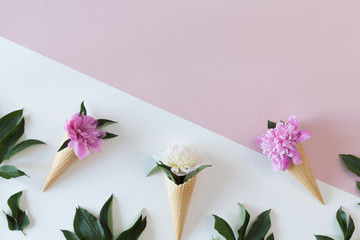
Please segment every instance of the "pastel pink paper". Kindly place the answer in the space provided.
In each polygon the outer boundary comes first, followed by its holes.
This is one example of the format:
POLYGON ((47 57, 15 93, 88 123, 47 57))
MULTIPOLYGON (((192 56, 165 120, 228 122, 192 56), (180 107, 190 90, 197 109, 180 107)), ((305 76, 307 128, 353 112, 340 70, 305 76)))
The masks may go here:
POLYGON ((338 153, 351 153, 360 156, 360 73, 359 62, 360 56, 359 1, 291 0, 260 0, 250 1, 228 0, 223 1, 213 0, 180 1, 164 0, 147 1, 129 0, 100 2, 83 0, 71 1, 20 0, 2 2, 0 8, 0 35, 147 101, 256 150, 254 140, 266 127, 266 120, 285 119, 293 113, 300 119, 300 129, 310 130, 314 136, 303 144, 317 178, 354 194, 358 194, 354 182, 355 176, 347 172, 338 157, 338 153))

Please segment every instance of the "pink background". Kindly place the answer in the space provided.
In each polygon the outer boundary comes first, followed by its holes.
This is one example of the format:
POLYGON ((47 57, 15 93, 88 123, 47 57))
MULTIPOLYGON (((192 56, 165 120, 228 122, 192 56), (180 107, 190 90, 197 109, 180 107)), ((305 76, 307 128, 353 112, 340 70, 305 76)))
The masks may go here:
POLYGON ((255 149, 254 138, 266 129, 266 120, 286 120, 289 115, 294 114, 300 118, 300 127, 311 131, 314 135, 304 145, 315 174, 317 178, 359 196, 355 186, 355 176, 347 171, 338 157, 338 153, 351 153, 360 156, 360 54, 359 1, 291 0, 223 0, 183 0, 179 1, 165 0, 144 1, 136 0, 99 1, 71 0, 57 1, 35 0, 1 1, 0 6, 0 35, 151 103, 251 148, 255 149))

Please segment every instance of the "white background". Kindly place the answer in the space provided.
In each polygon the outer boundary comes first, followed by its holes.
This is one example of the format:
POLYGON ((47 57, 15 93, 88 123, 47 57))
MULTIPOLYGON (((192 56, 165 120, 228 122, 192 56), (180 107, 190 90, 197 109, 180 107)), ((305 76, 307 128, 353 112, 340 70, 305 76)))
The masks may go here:
MULTIPOLYGON (((263 211, 271 208, 272 229, 277 240, 301 240, 314 239, 313 234, 326 234, 341 240, 341 233, 335 218, 335 213, 340 206, 353 217, 357 228, 354 237, 360 233, 360 207, 356 205, 360 199, 324 183, 318 182, 326 204, 321 205, 287 173, 273 172, 269 161, 265 156, 173 115, 40 55, 0 38, 0 116, 24 107, 26 129, 23 139, 33 138, 45 141, 47 145, 33 146, 4 163, 14 165, 28 174, 30 178, 24 177, 8 180, 0 179, 0 208, 9 211, 6 202, 10 196, 20 190, 25 191, 20 206, 27 211, 32 224, 25 230, 27 237, 23 236, 21 232, 9 232, 4 214, 0 218, 0 239, 13 240, 65 239, 59 229, 73 230, 72 224, 76 207, 81 206, 97 216, 102 206, 113 192, 115 197, 113 204, 114 228, 116 235, 129 227, 140 210, 145 207, 145 213, 148 217, 148 225, 140 239, 170 240, 174 238, 164 179, 161 173, 150 177, 145 177, 155 163, 151 156, 164 150, 168 143, 184 143, 199 149, 204 157, 204 163, 214 165, 199 174, 193 196, 183 234, 183 239, 196 240, 205 240, 218 235, 214 228, 213 214, 223 217, 237 230, 239 222, 238 202, 243 203, 252 216, 252 220, 263 211), (103 145, 101 154, 96 153, 76 163, 44 193, 41 190, 55 154, 60 145, 64 132, 64 122, 79 110, 79 105, 84 100, 89 114, 96 118, 105 118, 114 120, 119 123, 108 126, 106 130, 118 134, 118 138, 107 140, 103 145)), ((305 152, 308 143, 304 142, 305 152)), ((309 159, 310 163, 317 159, 309 159)), ((238 124, 248 124, 244 121, 238 124)))

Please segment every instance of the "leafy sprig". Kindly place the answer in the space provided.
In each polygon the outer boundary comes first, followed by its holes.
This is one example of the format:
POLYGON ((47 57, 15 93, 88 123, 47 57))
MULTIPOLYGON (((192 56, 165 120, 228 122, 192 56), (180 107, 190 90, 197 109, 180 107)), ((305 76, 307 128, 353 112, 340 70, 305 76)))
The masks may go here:
MULTIPOLYGON (((269 120, 268 119, 267 124, 268 129, 271 129, 276 128, 277 123, 273 122, 269 120)), ((285 122, 281 120, 280 121, 284 126, 285 124, 285 122)))
POLYGON ((160 171, 163 171, 166 176, 172 181, 176 184, 178 185, 182 184, 186 182, 198 174, 199 172, 208 167, 210 167, 213 165, 203 165, 192 171, 186 175, 184 176, 178 176, 171 171, 171 167, 168 166, 163 163, 164 162, 159 161, 159 163, 155 163, 158 165, 151 170, 147 176, 149 176, 156 173, 160 171))
MULTIPOLYGON (((100 219, 96 218, 96 217, 86 210, 80 207, 77 208, 73 224, 74 228, 74 232, 69 231, 65 230, 61 230, 67 240, 112 240, 116 237, 111 232, 112 227, 111 208, 113 198, 112 194, 103 206, 100 212, 100 219)), ((121 233, 115 240, 137 240, 146 227, 147 223, 146 217, 143 218, 141 211, 134 224, 127 230, 121 233)))
MULTIPOLYGON (((358 176, 359 178, 360 176, 360 158, 357 157, 353 155, 347 154, 341 154, 338 156, 340 156, 348 170, 352 172, 358 176)), ((360 181, 356 181, 356 185, 359 190, 360 190, 360 181)))
POLYGON ((268 119, 267 125, 268 129, 271 129, 276 128, 276 123, 269 120, 268 119))
MULTIPOLYGON (((97 119, 98 123, 98 127, 97 128, 99 129, 110 124, 116 123, 116 122, 111 120, 105 119, 97 119)), ((83 101, 80 106, 79 116, 85 115, 86 117, 87 115, 87 111, 83 101)), ((69 139, 65 140, 58 150, 58 152, 59 152, 67 147, 68 147, 68 145, 71 140, 72 139, 69 139)), ((109 139, 117 137, 118 135, 108 132, 106 132, 105 136, 101 139, 109 139)))
POLYGON ((6 216, 9 230, 13 231, 18 230, 16 231, 21 231, 25 236, 24 230, 30 223, 30 221, 28 217, 25 212, 19 208, 19 205, 20 199, 22 195, 22 191, 20 191, 9 198, 7 202, 9 207, 11 211, 11 215, 7 214, 3 211, 6 216))
MULTIPOLYGON (((343 211, 341 207, 340 207, 337 212, 336 214, 336 218, 339 225, 342 231, 343 235, 343 240, 350 240, 355 230, 355 227, 354 222, 351 216, 347 217, 346 213, 343 211)), ((318 240, 335 240, 332 238, 327 236, 321 235, 315 235, 315 238, 318 240)))
POLYGON ((237 232, 238 238, 235 237, 235 234, 229 224, 223 219, 217 215, 213 215, 215 219, 215 223, 214 227, 217 232, 227 240, 264 240, 266 238, 266 240, 274 240, 274 236, 272 232, 268 237, 266 237, 267 233, 269 232, 271 225, 270 213, 271 209, 268 210, 261 213, 256 220, 249 226, 250 214, 248 212, 242 204, 238 203, 241 212, 240 227, 237 232), (247 232, 248 225, 249 229, 247 232))
MULTIPOLYGON (((23 109, 11 112, 0 119, 0 164, 1 164, 23 150, 33 145, 42 144, 46 144, 43 142, 38 140, 32 139, 25 140, 17 144, 16 144, 21 137, 24 133, 25 129, 25 120, 23 116, 23 109)), ((14 178, 27 175, 22 171, 11 165, 2 165, 0 168, 0 177, 7 179, 14 178)))

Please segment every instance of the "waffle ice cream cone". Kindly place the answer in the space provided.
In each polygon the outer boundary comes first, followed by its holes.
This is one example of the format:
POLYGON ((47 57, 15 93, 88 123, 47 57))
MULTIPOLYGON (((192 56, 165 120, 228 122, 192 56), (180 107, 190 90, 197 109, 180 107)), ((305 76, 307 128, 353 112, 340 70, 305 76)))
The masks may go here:
MULTIPOLYGON (((60 177, 78 158, 75 153, 73 149, 71 148, 66 147, 66 148, 56 153, 54 160, 43 187, 43 192, 60 177)), ((63 142, 67 139, 68 139, 66 134, 63 140, 63 142)))
POLYGON ((318 201, 324 205, 324 202, 320 191, 312 171, 309 163, 306 157, 303 147, 301 143, 298 143, 297 145, 301 155, 302 163, 295 165, 293 162, 291 165, 287 170, 289 172, 297 179, 297 181, 301 183, 318 201))
POLYGON ((176 184, 166 177, 166 184, 167 188, 171 212, 173 225, 175 233, 175 240, 181 240, 182 233, 186 218, 191 199, 196 180, 196 176, 186 182, 180 185, 176 184))

